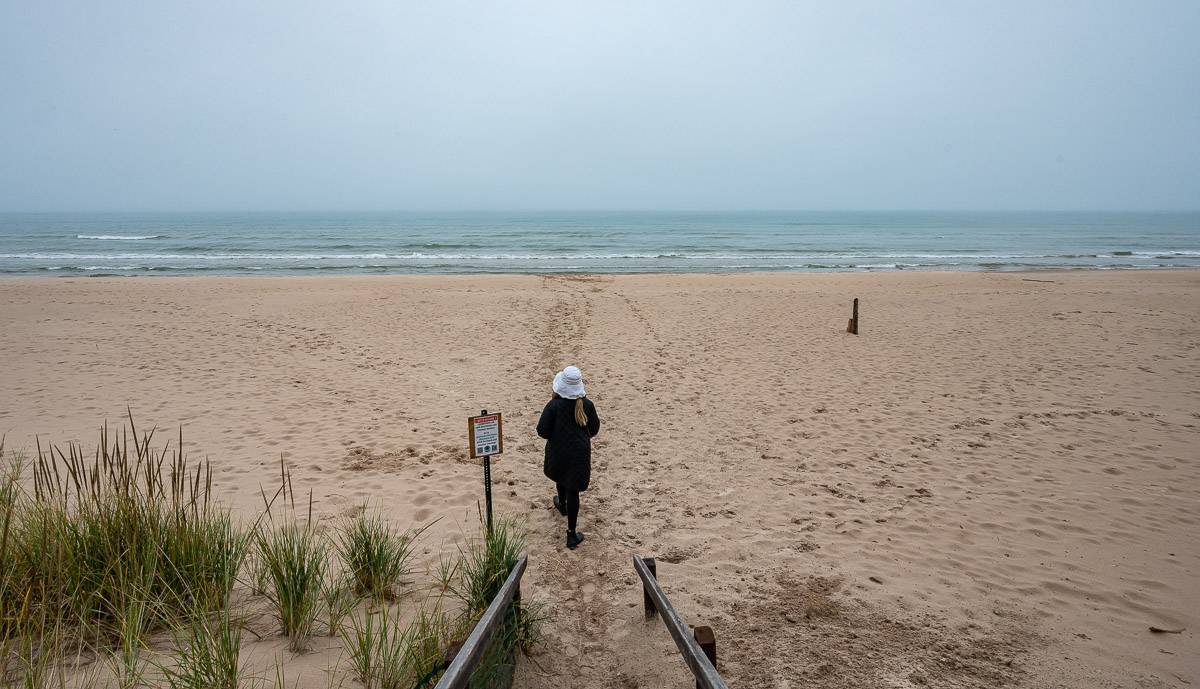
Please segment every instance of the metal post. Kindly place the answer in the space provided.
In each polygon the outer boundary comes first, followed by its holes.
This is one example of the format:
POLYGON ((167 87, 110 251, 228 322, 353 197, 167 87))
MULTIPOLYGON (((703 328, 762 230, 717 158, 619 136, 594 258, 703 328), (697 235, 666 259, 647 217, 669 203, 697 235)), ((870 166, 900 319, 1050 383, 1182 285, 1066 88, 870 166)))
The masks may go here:
MULTIPOLYGON (((485 455, 483 459, 486 509, 487 530, 489 535, 493 532, 493 510, 492 491, 491 474, 490 455, 485 455)), ((488 413, 486 409, 482 409, 480 415, 485 417, 488 413)))
POLYGON ((486 506, 487 528, 489 534, 491 534, 493 526, 493 508, 492 501, 491 478, 490 456, 484 456, 484 478, 486 506))

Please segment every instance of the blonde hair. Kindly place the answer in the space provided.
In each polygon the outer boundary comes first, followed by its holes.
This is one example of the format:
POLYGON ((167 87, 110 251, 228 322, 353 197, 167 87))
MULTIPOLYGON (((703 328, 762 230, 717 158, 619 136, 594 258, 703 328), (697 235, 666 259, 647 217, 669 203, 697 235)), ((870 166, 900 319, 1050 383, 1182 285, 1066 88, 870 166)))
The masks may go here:
POLYGON ((574 414, 577 424, 581 426, 587 426, 587 417, 584 404, 584 398, 581 397, 576 399, 574 414))

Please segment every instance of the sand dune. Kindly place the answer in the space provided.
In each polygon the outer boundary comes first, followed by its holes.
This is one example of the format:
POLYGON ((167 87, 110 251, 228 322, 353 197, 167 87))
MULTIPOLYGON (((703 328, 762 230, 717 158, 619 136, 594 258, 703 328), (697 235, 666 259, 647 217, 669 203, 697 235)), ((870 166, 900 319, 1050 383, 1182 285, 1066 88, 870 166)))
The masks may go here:
MULTIPOLYGON (((218 490, 239 509, 256 509, 259 485, 273 482, 281 452, 293 466, 297 492, 312 490, 318 515, 330 521, 371 500, 404 526, 443 517, 425 538, 424 564, 430 565, 472 525, 481 491, 479 467, 466 459, 465 418, 482 407, 504 412, 507 450, 495 467, 498 508, 526 519, 532 534, 525 596, 548 604, 547 646, 518 668, 517 687, 686 687, 691 681, 660 621, 644 619, 631 554, 657 556, 660 580, 686 620, 715 627, 721 671, 733 687, 880 687, 947 686, 1187 687, 1200 680, 1200 272, 1142 271, 1017 274, 938 273, 525 277, 30 279, 0 281, 0 426, 9 446, 32 448, 35 439, 92 441, 99 422, 120 423, 128 404, 142 424, 183 425, 188 448, 215 461, 218 490), (593 487, 582 499, 583 548, 569 553, 541 471, 541 442, 532 431, 555 369, 579 364, 605 425, 596 445, 593 487), (852 297, 862 298, 861 336, 843 333, 852 297), (1182 634, 1153 634, 1150 625, 1186 629, 1182 634)), ((287 666, 302 686, 323 687, 338 644, 333 640, 287 666)), ((282 643, 251 641, 248 655, 266 667, 282 643)))

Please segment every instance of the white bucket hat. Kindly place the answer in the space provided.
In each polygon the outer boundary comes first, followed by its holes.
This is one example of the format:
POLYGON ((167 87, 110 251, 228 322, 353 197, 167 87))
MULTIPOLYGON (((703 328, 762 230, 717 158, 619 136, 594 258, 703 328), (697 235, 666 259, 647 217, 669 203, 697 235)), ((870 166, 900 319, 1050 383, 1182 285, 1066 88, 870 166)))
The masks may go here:
POLYGON ((570 399, 576 399, 584 397, 586 393, 580 369, 574 366, 568 366, 560 372, 556 374, 552 386, 553 391, 563 398, 570 399))

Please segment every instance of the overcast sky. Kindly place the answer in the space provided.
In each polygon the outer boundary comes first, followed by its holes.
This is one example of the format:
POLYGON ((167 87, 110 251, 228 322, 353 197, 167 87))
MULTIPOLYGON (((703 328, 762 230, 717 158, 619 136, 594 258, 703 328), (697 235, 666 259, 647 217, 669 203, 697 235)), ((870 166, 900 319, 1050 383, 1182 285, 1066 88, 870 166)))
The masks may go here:
POLYGON ((0 0, 0 210, 751 209, 1200 209, 1200 2, 960 2, 740 2, 609 2, 363 1, 312 3, 295 0, 114 1, 0 0))

